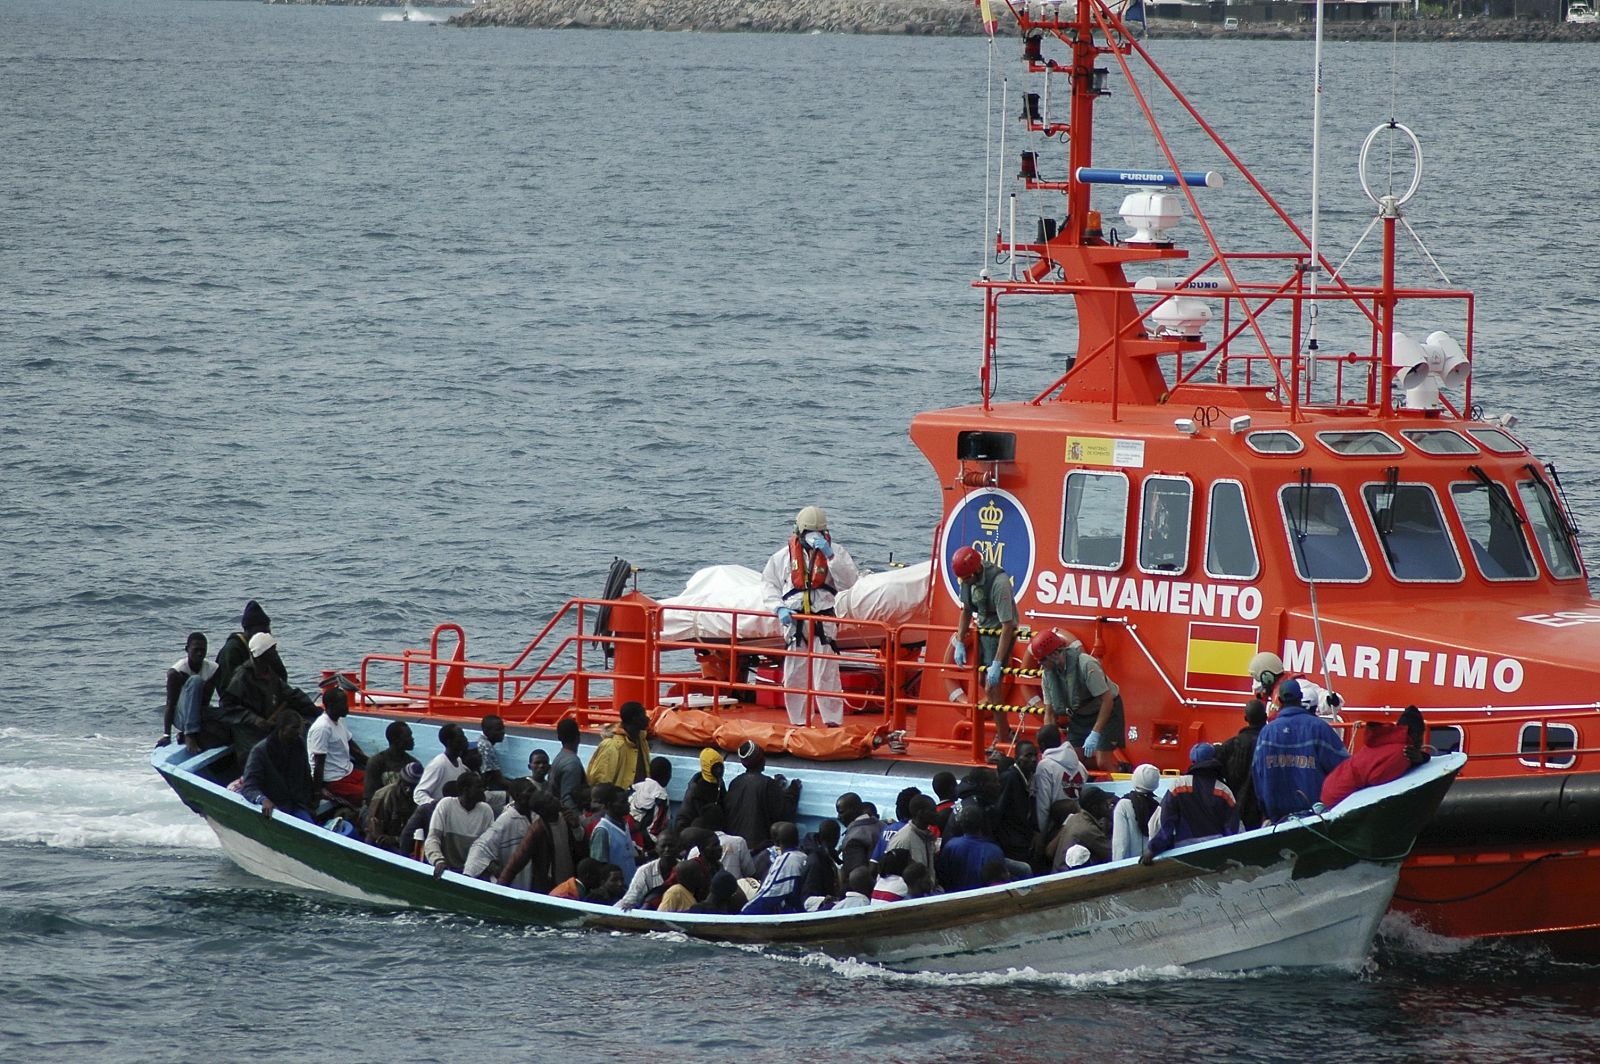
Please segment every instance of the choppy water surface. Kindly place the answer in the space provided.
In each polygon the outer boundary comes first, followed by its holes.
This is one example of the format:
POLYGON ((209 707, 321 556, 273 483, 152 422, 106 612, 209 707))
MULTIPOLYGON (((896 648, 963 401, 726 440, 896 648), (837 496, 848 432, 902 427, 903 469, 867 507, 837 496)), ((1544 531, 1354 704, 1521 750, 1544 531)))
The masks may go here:
MULTIPOLYGON (((821 500, 857 556, 872 563, 925 552, 938 492, 903 430, 915 410, 975 399, 981 305, 966 286, 981 258, 984 48, 980 41, 472 31, 396 23, 379 11, 212 3, 0 1, 0 675, 9 694, 0 741, 0 1055, 8 1059, 194 1059, 211 1055, 367 1059, 767 1059, 822 1052, 840 1059, 1147 1059, 1166 1050, 1213 1060, 1590 1058, 1595 969, 1508 947, 1464 949, 1392 926, 1362 978, 1212 977, 1143 972, 1063 980, 890 978, 857 967, 676 941, 548 934, 270 892, 231 865, 143 763, 158 726, 161 676, 192 627, 221 640, 250 596, 265 602, 298 682, 368 651, 418 644, 437 620, 462 622, 478 656, 509 657, 569 593, 595 593, 614 552, 645 566, 643 587, 663 595, 708 561, 760 562, 797 505, 821 500)), ((1561 464, 1581 518, 1597 513, 1597 464, 1581 432, 1592 409, 1595 221, 1579 210, 1600 141, 1584 91, 1600 71, 1594 48, 1439 44, 1400 49, 1398 114, 1424 137, 1431 173, 1411 219, 1458 284, 1478 289, 1479 397, 1561 464)), ((1296 210, 1304 203, 1307 44, 1157 41, 1152 45, 1262 176, 1296 210)), ((1361 136, 1390 112, 1391 52, 1381 45, 1333 45, 1329 50, 1329 243, 1348 248, 1370 216, 1351 169, 1361 136)), ((1002 393, 1029 396, 1060 370, 1060 327, 1018 316, 1002 393)), ((1131 138, 1105 134, 1132 166, 1158 161, 1131 138)))

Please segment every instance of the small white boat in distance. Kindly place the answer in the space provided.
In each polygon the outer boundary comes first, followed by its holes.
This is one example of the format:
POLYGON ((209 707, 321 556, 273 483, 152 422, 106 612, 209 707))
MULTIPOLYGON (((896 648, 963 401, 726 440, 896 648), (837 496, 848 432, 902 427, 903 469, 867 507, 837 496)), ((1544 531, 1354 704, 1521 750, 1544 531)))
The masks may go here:
POLYGON ((1568 5, 1566 21, 1568 24, 1583 25, 1589 25, 1600 24, 1600 14, 1595 9, 1593 5, 1583 0, 1576 0, 1568 5))

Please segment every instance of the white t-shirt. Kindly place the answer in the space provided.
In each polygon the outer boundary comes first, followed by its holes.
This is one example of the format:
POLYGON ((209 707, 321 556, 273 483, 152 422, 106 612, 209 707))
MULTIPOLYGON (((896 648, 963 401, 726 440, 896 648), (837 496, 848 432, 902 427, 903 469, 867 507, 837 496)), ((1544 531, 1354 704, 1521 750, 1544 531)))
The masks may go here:
POLYGON ((423 774, 413 792, 415 801, 419 805, 432 801, 439 801, 443 796, 443 787, 445 783, 458 778, 468 770, 464 759, 459 763, 452 763, 447 755, 442 752, 428 762, 424 769, 423 774))
POLYGON ((331 783, 344 778, 352 772, 354 767, 349 749, 351 736, 343 720, 334 721, 324 713, 318 716, 307 731, 307 749, 311 767, 315 771, 315 755, 325 755, 323 783, 331 783))
MULTIPOLYGON (((203 659, 199 674, 203 680, 210 680, 218 668, 215 662, 210 659, 203 659)), ((189 665, 187 655, 173 664, 172 670, 185 675, 196 675, 189 665)))

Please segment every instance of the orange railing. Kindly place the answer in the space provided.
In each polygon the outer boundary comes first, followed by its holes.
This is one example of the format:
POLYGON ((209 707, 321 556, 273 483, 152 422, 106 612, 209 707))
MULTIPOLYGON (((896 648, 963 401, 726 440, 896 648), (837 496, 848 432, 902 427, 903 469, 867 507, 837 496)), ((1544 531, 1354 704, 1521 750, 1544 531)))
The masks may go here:
MULTIPOLYGON (((492 712, 515 724, 550 726, 569 715, 584 724, 613 721, 622 702, 632 699, 652 706, 704 700, 703 710, 721 715, 737 715, 758 699, 779 707, 785 694, 844 698, 859 722, 864 715, 879 732, 912 731, 911 740, 926 753, 982 760, 992 725, 977 672, 924 653, 927 646, 943 648, 954 628, 922 622, 897 626, 869 620, 814 618, 837 626, 839 650, 786 647, 779 636, 756 634, 758 622, 771 622, 766 612, 684 606, 669 607, 676 615, 701 614, 717 616, 727 637, 679 638, 664 635, 667 608, 641 596, 630 600, 572 599, 508 663, 470 659, 465 632, 456 624, 438 624, 425 648, 366 655, 356 676, 363 706, 472 721, 492 712), (837 661, 842 672, 869 673, 876 681, 865 689, 837 691, 814 686, 788 687, 781 682, 784 661, 795 658, 837 661), (604 635, 590 631, 595 613, 608 606, 614 618, 631 609, 635 624, 604 635), (727 663, 715 669, 690 668, 693 655, 727 663), (776 671, 775 681, 750 676, 750 667, 776 671)), ((1506 774, 1505 763, 1517 762, 1517 774, 1575 771, 1600 748, 1581 744, 1583 729, 1600 727, 1600 705, 1570 705, 1487 711, 1470 709, 1425 711, 1428 727, 1461 729, 1461 749, 1490 774, 1506 774), (1564 724, 1576 732, 1573 748, 1548 745, 1552 734, 1565 734, 1564 724), (1539 726, 1539 748, 1521 749, 1524 728, 1539 726)), ((1336 726, 1347 746, 1356 741, 1365 717, 1393 721, 1393 713, 1347 709, 1336 726)), ((1034 679, 1013 677, 1011 702, 1021 702, 1037 687, 1034 679)), ((1152 667, 1162 672, 1155 654, 1143 647, 1152 667)), ((1024 732, 1039 721, 1024 715, 1024 732)))
POLYGON ((621 702, 634 698, 653 706, 705 695, 707 712, 736 713, 754 699, 781 700, 785 694, 843 698, 859 720, 864 706, 877 731, 907 731, 914 714, 921 725, 913 739, 920 745, 982 760, 991 713, 978 710, 983 694, 976 670, 924 657, 924 644, 943 646, 955 629, 926 623, 891 625, 879 621, 796 616, 835 625, 839 650, 786 646, 780 637, 755 634, 758 622, 771 620, 766 612, 687 606, 669 607, 680 622, 685 614, 715 615, 730 634, 717 638, 670 638, 663 632, 668 609, 648 600, 573 599, 566 603, 516 656, 506 663, 471 659, 464 630, 452 623, 437 625, 426 647, 364 656, 357 677, 364 706, 467 720, 494 713, 514 724, 551 726, 569 714, 584 723, 614 720, 621 702), (784 661, 796 658, 837 662, 842 672, 867 672, 877 679, 869 688, 839 691, 814 686, 790 687, 780 682, 784 661), (644 620, 636 631, 590 632, 594 613, 609 606, 614 619, 629 609, 644 620), (699 668, 672 668, 671 657, 691 654, 716 656, 741 666, 710 674, 699 668), (749 676, 745 664, 777 671, 778 683, 749 676))

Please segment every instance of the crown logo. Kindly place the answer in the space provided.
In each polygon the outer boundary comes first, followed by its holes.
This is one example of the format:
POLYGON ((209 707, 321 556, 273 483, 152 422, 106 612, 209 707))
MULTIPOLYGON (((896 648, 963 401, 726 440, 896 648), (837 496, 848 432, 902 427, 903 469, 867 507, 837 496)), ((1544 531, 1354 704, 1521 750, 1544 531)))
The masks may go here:
POLYGON ((986 534, 993 535, 997 532, 1004 518, 1003 510, 992 500, 978 511, 978 522, 986 534))

